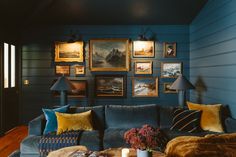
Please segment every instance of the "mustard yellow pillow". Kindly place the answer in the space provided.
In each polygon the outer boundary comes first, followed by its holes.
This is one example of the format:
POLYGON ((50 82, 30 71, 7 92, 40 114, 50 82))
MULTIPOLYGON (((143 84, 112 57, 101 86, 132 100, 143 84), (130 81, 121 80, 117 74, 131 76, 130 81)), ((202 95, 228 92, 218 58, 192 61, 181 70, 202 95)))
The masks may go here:
POLYGON ((209 105, 202 104, 198 104, 190 102, 187 102, 188 108, 191 110, 201 110, 202 112, 200 124, 201 128, 206 131, 221 132, 223 132, 223 129, 221 121, 220 113, 221 107, 223 105, 219 104, 209 105))
POLYGON ((58 126, 57 133, 58 134, 60 134, 67 131, 78 130, 86 130, 90 131, 93 130, 92 121, 92 111, 90 110, 85 112, 73 114, 63 113, 55 112, 57 119, 58 126))

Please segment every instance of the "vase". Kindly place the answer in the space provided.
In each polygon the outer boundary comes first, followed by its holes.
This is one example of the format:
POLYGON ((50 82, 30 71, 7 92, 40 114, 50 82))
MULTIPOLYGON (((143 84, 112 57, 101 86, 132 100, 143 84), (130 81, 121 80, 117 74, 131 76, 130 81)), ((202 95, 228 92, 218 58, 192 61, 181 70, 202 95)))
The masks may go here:
POLYGON ((145 150, 143 150, 137 149, 137 157, 152 157, 152 152, 145 150))

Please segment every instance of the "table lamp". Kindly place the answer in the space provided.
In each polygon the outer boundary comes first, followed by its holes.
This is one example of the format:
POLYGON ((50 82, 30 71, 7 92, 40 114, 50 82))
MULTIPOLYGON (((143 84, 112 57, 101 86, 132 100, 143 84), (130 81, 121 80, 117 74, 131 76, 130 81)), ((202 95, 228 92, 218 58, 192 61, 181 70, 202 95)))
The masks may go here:
POLYGON ((186 97, 185 92, 188 89, 194 89, 195 87, 181 74, 170 87, 170 89, 173 89, 178 91, 178 100, 179 106, 184 107, 186 97))
POLYGON ((64 76, 61 76, 53 85, 50 89, 50 90, 55 91, 60 91, 60 105, 62 106, 67 105, 67 91, 72 91, 74 88, 73 84, 64 76))

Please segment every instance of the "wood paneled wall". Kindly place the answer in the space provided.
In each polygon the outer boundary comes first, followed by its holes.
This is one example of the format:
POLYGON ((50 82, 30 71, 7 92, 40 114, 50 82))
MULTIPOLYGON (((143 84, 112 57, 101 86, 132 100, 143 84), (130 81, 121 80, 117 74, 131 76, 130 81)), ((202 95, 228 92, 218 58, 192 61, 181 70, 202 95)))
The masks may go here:
POLYGON ((195 19, 190 26, 190 77, 191 81, 197 83, 197 90, 191 92, 191 100, 206 103, 220 103, 225 104, 229 106, 231 110, 232 116, 236 118, 236 98, 235 100, 236 92, 236 6, 236 0, 209 0, 206 5, 195 19))
POLYGON ((121 105, 125 104, 130 105, 154 103, 164 105, 177 105, 177 94, 163 94, 163 82, 172 82, 176 79, 160 79, 160 67, 162 61, 170 61, 174 62, 178 61, 183 62, 183 72, 185 76, 189 77, 189 26, 185 25, 164 25, 162 26, 76 26, 44 27, 33 28, 25 30, 22 34, 22 90, 21 105, 20 109, 21 123, 27 123, 28 121, 42 113, 41 111, 42 107, 51 107, 59 104, 59 98, 53 98, 49 89, 52 83, 53 79, 57 78, 55 75, 55 65, 53 61, 54 45, 54 41, 64 41, 69 39, 70 31, 75 32, 79 36, 80 36, 85 43, 85 57, 86 75, 83 77, 76 77, 71 74, 70 79, 87 80, 88 82, 88 98, 82 99, 69 99, 69 103, 73 105, 79 105, 83 106, 90 105, 120 104, 121 105), (88 58, 89 54, 89 40, 95 38, 128 38, 132 40, 137 39, 142 29, 149 29, 147 36, 155 36, 155 58, 132 58, 131 67, 131 71, 127 72, 90 72, 89 67, 89 62, 88 58), (159 97, 153 98, 133 98, 131 91, 131 78, 135 76, 134 74, 133 61, 141 59, 153 60, 153 74, 150 76, 159 77, 159 97), (94 97, 94 74, 123 74, 127 75, 127 97, 123 99, 99 99, 94 97), (177 42, 177 58, 163 58, 163 42, 177 42), (24 79, 30 80, 30 84, 27 86, 23 84, 24 79))

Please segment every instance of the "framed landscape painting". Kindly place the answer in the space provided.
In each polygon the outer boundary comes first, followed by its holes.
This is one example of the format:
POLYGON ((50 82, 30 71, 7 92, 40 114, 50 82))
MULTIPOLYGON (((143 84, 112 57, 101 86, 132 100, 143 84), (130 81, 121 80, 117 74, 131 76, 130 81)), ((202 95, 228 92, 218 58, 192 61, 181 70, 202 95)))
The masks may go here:
MULTIPOLYGON (((72 84, 74 88, 72 91, 68 91, 67 94, 68 97, 75 98, 83 98, 87 97, 87 81, 85 80, 70 80, 70 81, 72 84)), ((58 91, 53 91, 53 96, 60 96, 60 92, 58 91)), ((58 80, 54 80, 54 81, 53 85, 56 81, 58 80)))
POLYGON ((82 41, 78 41, 73 43, 61 42, 55 42, 55 62, 82 62, 84 61, 83 48, 83 43, 82 41))
POLYGON ((135 61, 134 64, 135 70, 135 74, 152 74, 152 61, 150 61, 146 60, 148 61, 142 60, 138 61, 135 61))
POLYGON ((163 56, 166 58, 172 58, 176 57, 176 43, 175 42, 173 43, 169 43, 165 42, 164 45, 164 52, 163 56))
POLYGON ((135 97, 157 97, 158 95, 158 78, 156 77, 136 77, 132 79, 132 96, 135 97))
POLYGON ((89 50, 90 56, 89 58, 90 62, 90 70, 93 71, 129 71, 130 58, 129 47, 129 40, 127 39, 92 39, 94 40, 90 40, 90 52, 89 50))
POLYGON ((61 76, 63 75, 68 76, 70 75, 70 66, 68 65, 56 65, 55 68, 55 74, 61 76))
POLYGON ((74 67, 74 72, 76 76, 83 75, 85 74, 85 67, 82 65, 76 65, 72 66, 74 67))
POLYGON ((133 44, 133 57, 153 57, 155 56, 154 45, 154 41, 134 41, 133 44))
POLYGON ((177 78, 181 73, 182 75, 182 63, 180 62, 162 62, 161 65, 161 77, 164 78, 177 78))
POLYGON ((95 91, 96 97, 106 97, 117 98, 126 97, 126 76, 122 75, 96 75, 95 78, 95 91))
POLYGON ((164 83, 163 86, 164 93, 168 93, 166 94, 170 93, 174 94, 178 92, 176 91, 178 90, 170 89, 170 85, 171 87, 172 83, 164 83))

